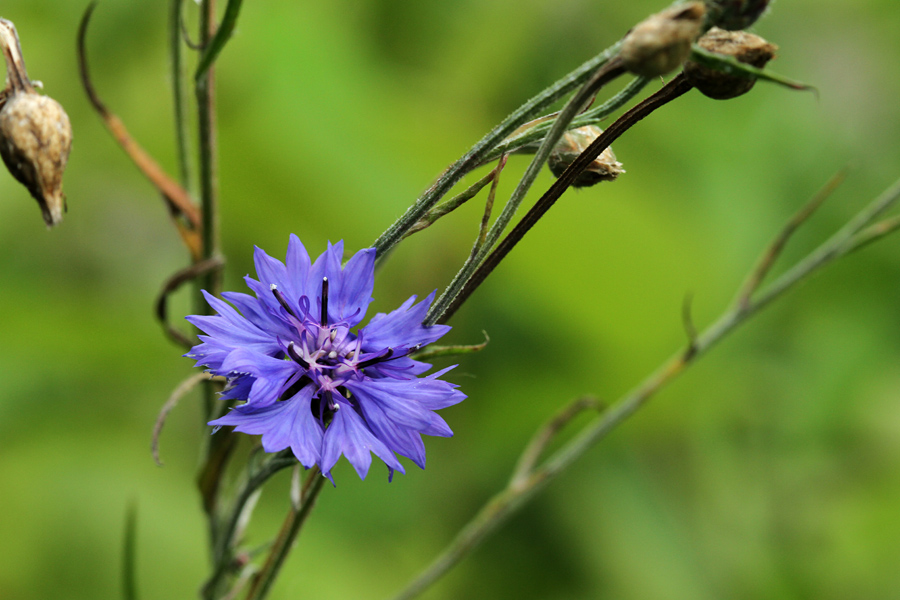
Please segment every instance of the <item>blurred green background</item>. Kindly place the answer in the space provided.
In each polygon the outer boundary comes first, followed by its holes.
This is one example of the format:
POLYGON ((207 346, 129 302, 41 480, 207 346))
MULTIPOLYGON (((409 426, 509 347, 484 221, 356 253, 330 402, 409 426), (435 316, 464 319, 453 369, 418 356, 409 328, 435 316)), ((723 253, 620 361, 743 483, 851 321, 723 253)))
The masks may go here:
MULTIPOLYGON (((345 461, 339 465, 271 598, 386 598, 412 577, 505 481, 519 452, 539 423, 569 400, 587 391, 611 402, 684 343, 680 314, 684 294, 693 293, 696 322, 704 327, 725 307, 758 253, 789 216, 843 165, 852 166, 846 183, 789 247, 785 259, 800 257, 900 175, 900 13, 894 0, 778 2, 754 30, 781 47, 773 69, 818 86, 819 97, 760 83, 748 96, 720 103, 693 93, 648 119, 614 146, 628 173, 614 183, 567 194, 454 319, 451 343, 477 343, 487 330, 492 344, 480 355, 462 358, 452 375, 470 399, 443 412, 456 438, 427 440, 429 466, 388 482, 380 465, 361 483, 345 461)), ((898 598, 900 576, 900 239, 890 239, 844 260, 801 286, 728 339, 582 460, 423 597, 432 600, 457 598, 628 599, 898 598)), ((70 211, 60 228, 47 232, 34 201, 5 171, 0 177, 0 594, 2 600, 118 598, 121 533, 127 503, 138 503, 138 581, 143 599, 192 598, 207 573, 204 523, 193 481, 203 435, 197 397, 186 399, 169 420, 162 438, 163 469, 149 457, 150 428, 166 396, 192 369, 152 319, 152 302, 165 278, 188 262, 155 192, 115 145, 87 103, 76 76, 75 33, 85 3, 68 0, 7 0, 1 13, 18 26, 30 75, 68 110, 76 136, 65 183, 70 211)), ((236 35, 219 60, 222 235, 228 262, 226 289, 242 290, 254 243, 282 258, 291 231, 316 255, 329 240, 344 239, 351 251, 369 245, 444 168, 520 103, 603 48, 664 2, 579 0, 271 0, 245 3, 236 35)), ((103 0, 95 14, 87 45, 96 88, 144 147, 175 174, 166 42, 167 1, 103 0)), ((404 244, 379 276, 373 312, 444 285, 468 253, 481 209, 480 200, 404 244)), ((288 506, 285 472, 262 497, 249 540, 260 544, 275 532, 288 506)), ((513 157, 499 189, 508 195, 527 160, 513 157)), ((186 293, 173 302, 176 315, 189 311, 186 293)), ((196 5, 187 2, 188 22, 196 23, 196 5)))

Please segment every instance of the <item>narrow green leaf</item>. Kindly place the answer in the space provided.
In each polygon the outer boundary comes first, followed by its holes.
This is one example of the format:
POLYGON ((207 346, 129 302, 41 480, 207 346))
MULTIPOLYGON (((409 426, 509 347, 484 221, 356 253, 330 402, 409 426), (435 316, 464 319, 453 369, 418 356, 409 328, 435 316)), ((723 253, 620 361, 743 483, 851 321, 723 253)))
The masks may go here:
POLYGON ((213 64, 233 33, 240 11, 243 0, 229 0, 222 20, 214 36, 205 47, 197 67, 195 74, 195 80, 200 80, 206 73, 213 64))
POLYGON ((122 574, 122 591, 124 600, 137 600, 136 571, 136 547, 137 525, 137 510, 136 501, 130 502, 126 512, 123 545, 122 574))
POLYGON ((483 343, 475 345, 435 346, 411 355, 414 360, 426 361, 437 357, 459 355, 476 353, 484 349, 488 344, 490 340, 486 332, 483 332, 485 339, 483 343))
POLYGON ((740 74, 768 81, 796 90, 814 92, 818 97, 818 90, 813 86, 792 80, 766 70, 757 68, 731 57, 709 51, 695 44, 692 49, 691 60, 709 67, 731 74, 740 74))

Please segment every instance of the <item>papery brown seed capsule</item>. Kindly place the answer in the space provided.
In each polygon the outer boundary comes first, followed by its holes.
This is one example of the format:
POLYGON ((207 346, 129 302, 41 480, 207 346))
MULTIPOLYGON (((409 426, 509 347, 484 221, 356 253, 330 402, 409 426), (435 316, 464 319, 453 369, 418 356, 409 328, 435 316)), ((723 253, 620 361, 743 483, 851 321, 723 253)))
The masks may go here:
MULTIPOLYGON (((548 157, 548 167, 557 179, 565 170, 603 131, 597 126, 585 126, 566 132, 548 157)), ((590 187, 602 181, 614 181, 618 175, 625 172, 622 163, 618 162, 612 148, 610 147, 604 150, 588 167, 577 176, 572 185, 574 187, 590 187)))
POLYGON ((648 77, 653 77, 663 75, 677 68, 689 57, 692 42, 701 34, 705 13, 705 5, 701 2, 691 2, 662 11, 649 17, 637 25, 625 36, 619 55, 627 69, 633 73, 648 77))
POLYGON ((49 227, 55 225, 61 221, 65 206, 65 199, 62 190, 62 176, 68 159, 72 138, 70 121, 61 106, 51 98, 34 93, 18 93, 12 95, 0 112, 0 155, 12 175, 26 187, 39 204, 45 221, 49 227))
MULTIPOLYGON (((741 31, 728 31, 715 27, 697 41, 699 45, 706 50, 734 58, 739 61, 762 69, 775 55, 777 47, 757 35, 741 31)), ((692 61, 688 61, 684 68, 685 77, 703 94, 714 99, 730 99, 746 93, 755 85, 756 78, 740 73, 734 74, 692 61)))
POLYGON ((43 217, 49 227, 59 223, 65 210, 65 198, 62 191, 62 176, 67 163, 72 141, 71 122, 60 104, 51 98, 38 94, 28 78, 15 26, 8 20, 0 19, 0 42, 7 65, 7 86, 2 95, 2 108, 0 112, 0 155, 12 175, 29 190, 40 206, 43 217))

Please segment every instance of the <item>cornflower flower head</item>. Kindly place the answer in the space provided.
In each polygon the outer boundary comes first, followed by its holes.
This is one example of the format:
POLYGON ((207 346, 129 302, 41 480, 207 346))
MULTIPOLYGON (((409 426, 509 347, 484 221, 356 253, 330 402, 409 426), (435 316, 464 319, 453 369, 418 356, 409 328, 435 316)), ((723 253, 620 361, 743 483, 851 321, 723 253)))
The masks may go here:
POLYGON ((466 397, 454 385, 438 378, 450 369, 422 376, 432 366, 415 360, 409 355, 446 334, 451 328, 444 325, 425 327, 421 324, 435 294, 417 303, 414 295, 393 312, 376 314, 366 326, 353 330, 364 318, 374 285, 374 249, 359 250, 342 268, 343 241, 331 246, 313 263, 298 237, 291 235, 285 264, 256 247, 254 258, 258 280, 245 276, 245 281, 256 297, 231 291, 221 294, 228 303, 204 292, 205 299, 218 314, 211 316, 192 315, 186 319, 208 335, 199 335, 201 342, 186 354, 210 372, 228 379, 221 399, 245 401, 209 424, 216 427, 235 426, 235 431, 261 435, 263 450, 273 453, 289 448, 304 467, 316 465, 332 481, 331 470, 343 453, 362 479, 370 468, 372 452, 387 464, 390 480, 394 471, 405 472, 395 453, 409 458, 422 469, 425 465, 425 448, 420 434, 449 437, 452 429, 434 411, 459 403, 466 397))

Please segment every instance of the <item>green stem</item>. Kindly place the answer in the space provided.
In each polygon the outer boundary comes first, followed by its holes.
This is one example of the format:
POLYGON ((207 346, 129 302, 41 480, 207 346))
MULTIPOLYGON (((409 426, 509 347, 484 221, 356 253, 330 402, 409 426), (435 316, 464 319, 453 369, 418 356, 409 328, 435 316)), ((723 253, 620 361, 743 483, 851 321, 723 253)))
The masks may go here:
POLYGON ((554 122, 550 130, 544 138, 527 169, 501 213, 497 218, 477 252, 472 254, 442 294, 431 308, 425 320, 425 326, 433 325, 445 312, 482 262, 486 258, 513 217, 556 144, 568 128, 571 122, 603 85, 616 78, 625 72, 619 60, 614 58, 602 66, 567 103, 554 122))
POLYGON ((493 531, 586 452, 643 406, 656 394, 713 347, 763 308, 815 272, 863 245, 900 229, 900 219, 890 219, 869 229, 862 229, 900 200, 900 180, 862 211, 843 228, 763 290, 746 304, 730 307, 699 336, 691 339, 686 349, 678 352, 564 445, 539 467, 513 478, 507 488, 492 497, 435 560, 410 583, 394 600, 409 600, 416 597, 459 562, 493 531))
MULTIPOLYGON (((600 106, 584 112, 573 119, 569 125, 569 130, 591 125, 600 125, 606 117, 620 108, 639 93, 650 82, 651 78, 637 77, 618 93, 600 106)), ((553 124, 554 120, 548 120, 537 124, 523 132, 508 139, 488 154, 483 163, 486 164, 499 158, 501 154, 526 153, 533 153, 553 124)))
POLYGON ((717 70, 730 74, 740 74, 747 77, 765 80, 799 91, 812 91, 818 95, 816 88, 807 84, 791 80, 785 77, 740 61, 735 58, 709 51, 696 44, 692 46, 691 60, 717 70))
POLYGON ((373 244, 380 259, 388 254, 391 250, 419 220, 432 207, 466 174, 481 163, 486 155, 497 145, 520 126, 588 79, 600 67, 618 53, 619 42, 579 67, 538 94, 521 106, 472 147, 466 154, 449 167, 439 179, 389 228, 373 244))
POLYGON ((449 214, 473 198, 485 187, 493 181, 496 174, 496 169, 491 171, 464 191, 458 194, 452 198, 436 206, 427 212, 419 222, 418 222, 406 232, 405 237, 406 237, 423 230, 430 226, 439 219, 449 214))
POLYGON ((266 597, 304 524, 313 508, 326 479, 316 467, 307 474, 306 488, 301 497, 300 507, 292 507, 286 519, 264 566, 247 595, 247 600, 262 600, 266 597))
POLYGON ((235 28, 237 20, 239 16, 242 4, 242 0, 228 0, 224 15, 213 37, 209 40, 205 40, 202 45, 203 51, 195 73, 195 80, 199 81, 206 73, 210 69, 229 40, 235 28))
POLYGON ((209 600, 214 600, 219 597, 224 580, 232 563, 234 538, 244 510, 250 500, 261 487, 267 481, 276 473, 285 468, 296 464, 296 458, 288 451, 277 454, 263 464, 258 472, 249 477, 238 493, 223 528, 216 534, 216 545, 213 550, 214 568, 213 574, 202 589, 203 597, 209 600))
POLYGON ((184 83, 183 44, 181 28, 182 22, 183 0, 171 0, 170 7, 169 37, 170 47, 170 66, 173 92, 175 128, 176 129, 177 155, 181 184, 184 189, 189 191, 192 186, 189 158, 189 148, 186 112, 186 96, 184 83))
POLYGON ((123 561, 122 570, 123 600, 137 600, 138 596, 137 591, 136 574, 137 570, 136 557, 137 535, 137 505, 132 501, 129 505, 126 514, 122 561, 123 561))
MULTIPOLYGON (((211 66, 196 82, 195 88, 198 111, 199 142, 200 188, 202 223, 202 260, 211 259, 219 255, 219 225, 217 187, 215 114, 215 75, 214 70, 211 66)), ((202 0, 200 14, 200 29, 201 43, 204 47, 208 45, 214 31, 215 0, 202 0)), ((213 270, 200 279, 201 288, 216 296, 220 291, 221 271, 213 270)), ((204 386, 205 394, 204 403, 206 416, 212 415, 215 397, 213 385, 208 384, 204 386)), ((206 314, 211 310, 200 296, 198 303, 202 309, 198 314, 206 314)))

